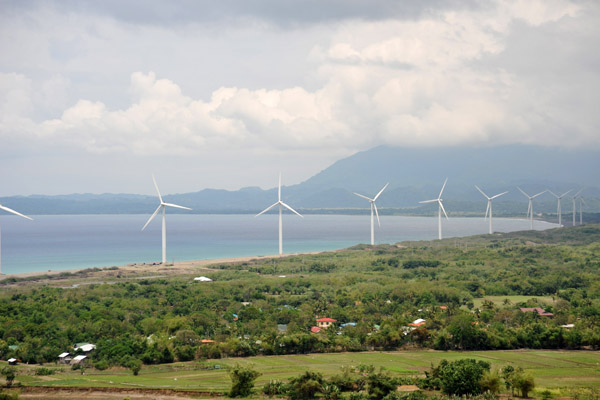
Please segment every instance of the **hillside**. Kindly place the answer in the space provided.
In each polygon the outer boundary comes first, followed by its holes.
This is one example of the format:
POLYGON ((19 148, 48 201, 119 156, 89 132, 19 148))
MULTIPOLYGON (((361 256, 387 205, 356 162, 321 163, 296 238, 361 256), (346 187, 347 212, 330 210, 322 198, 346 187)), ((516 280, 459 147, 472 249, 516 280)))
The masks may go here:
MULTIPOLYGON (((589 150, 569 150, 531 146, 513 145, 492 148, 409 148, 379 147, 355 154, 339 161, 300 184, 284 187, 283 191, 284 201, 302 211, 330 209, 363 210, 369 206, 352 192, 373 196, 389 181, 390 185, 378 201, 379 208, 386 212, 385 208, 393 208, 396 212, 429 213, 436 207, 419 205, 418 201, 436 197, 445 178, 449 178, 444 197, 449 212, 483 212, 487 203, 473 185, 477 184, 490 195, 509 190, 508 194, 494 202, 496 212, 508 215, 521 215, 525 213, 528 201, 516 188, 517 184, 532 194, 548 189, 558 193, 583 188, 586 199, 585 212, 600 212, 600 190, 599 186, 600 152, 589 150)), ((12 197, 0 198, 1 203, 27 214, 88 214, 121 213, 152 213, 156 203, 155 197, 127 194, 80 195, 12 197)), ((163 196, 165 200, 191 207, 195 213, 255 213, 276 201, 277 188, 265 190, 255 187, 247 187, 236 191, 208 189, 197 192, 163 196)), ((536 212, 555 213, 557 200, 547 193, 536 199, 536 212)), ((565 197, 562 205, 565 214, 571 210, 571 200, 565 197)))

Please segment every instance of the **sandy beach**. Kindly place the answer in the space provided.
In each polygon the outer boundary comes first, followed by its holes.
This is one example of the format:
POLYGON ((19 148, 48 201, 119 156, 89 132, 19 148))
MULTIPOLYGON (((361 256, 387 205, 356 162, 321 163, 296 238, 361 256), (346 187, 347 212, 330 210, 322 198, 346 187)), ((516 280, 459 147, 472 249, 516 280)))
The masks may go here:
POLYGON ((51 270, 44 272, 34 272, 0 275, 0 282, 14 277, 15 282, 5 283, 6 286, 23 286, 33 282, 59 284, 63 281, 72 281, 79 278, 85 278, 88 283, 102 283, 103 279, 120 278, 147 277, 156 277, 180 274, 199 274, 206 273, 217 270, 212 266, 226 264, 233 264, 306 254, 317 254, 321 252, 312 252, 308 253, 286 254, 282 256, 276 255, 237 257, 204 260, 182 261, 163 265, 159 263, 137 263, 120 266, 111 266, 81 269, 59 270, 51 270))

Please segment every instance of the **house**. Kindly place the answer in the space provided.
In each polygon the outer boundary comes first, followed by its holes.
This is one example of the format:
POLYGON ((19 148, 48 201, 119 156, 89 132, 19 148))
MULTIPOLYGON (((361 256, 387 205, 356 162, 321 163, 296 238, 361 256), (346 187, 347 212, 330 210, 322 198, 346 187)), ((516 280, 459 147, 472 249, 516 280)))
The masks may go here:
POLYGON ((358 324, 354 322, 349 322, 347 323, 341 324, 340 327, 343 328, 350 327, 354 327, 358 324))
POLYGON ((311 327, 311 332, 314 333, 319 333, 321 330, 321 328, 316 326, 312 326, 314 327, 311 327))
POLYGON ((65 353, 61 353, 58 357, 58 363, 63 364, 69 364, 72 359, 72 358, 69 352, 63 352, 65 353))
POLYGON ((283 333, 287 332, 288 328, 288 325, 286 324, 277 324, 277 328, 278 332, 283 333))
POLYGON ((217 343, 214 340, 206 339, 202 339, 201 342, 202 344, 206 344, 217 343))
POLYGON ((78 343, 74 346, 74 350, 76 351, 80 351, 84 353, 88 353, 96 349, 96 345, 95 344, 85 343, 78 343))
POLYGON ((317 326, 322 329, 326 329, 330 326, 335 322, 337 322, 337 320, 330 318, 320 318, 316 320, 317 322, 317 326))
POLYGON ((520 311, 524 313, 529 312, 535 313, 540 316, 548 317, 552 317, 554 316, 553 313, 547 312, 543 309, 539 307, 536 307, 532 308, 520 308, 520 311))
POLYGON ((418 327, 425 325, 426 321, 426 320, 420 318, 413 321, 413 322, 408 324, 409 326, 418 327))
POLYGON ((83 362, 83 361, 87 359, 87 356, 85 355, 77 355, 79 356, 75 356, 71 361, 70 364, 73 365, 79 364, 83 362))
POLYGON ((11 358, 6 361, 8 361, 8 365, 17 365, 18 361, 18 360, 14 358, 11 358))
POLYGON ((194 281, 203 282, 212 282, 212 279, 209 278, 204 276, 199 276, 201 277, 196 277, 195 276, 194 281))

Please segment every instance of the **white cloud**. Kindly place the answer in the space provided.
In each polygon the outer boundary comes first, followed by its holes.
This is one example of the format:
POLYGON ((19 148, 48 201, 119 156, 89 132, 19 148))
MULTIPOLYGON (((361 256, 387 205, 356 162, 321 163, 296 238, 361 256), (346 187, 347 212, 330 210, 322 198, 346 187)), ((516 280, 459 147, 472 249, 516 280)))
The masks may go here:
POLYGON ((339 156, 380 144, 423 146, 511 143, 516 142, 600 146, 598 114, 594 111, 600 87, 593 53, 599 35, 595 15, 599 13, 596 3, 541 0, 509 0, 453 10, 431 9, 412 19, 393 18, 374 20, 350 19, 287 29, 255 19, 236 19, 234 24, 189 23, 176 30, 168 26, 126 24, 109 16, 69 14, 62 16, 45 9, 21 20, 4 18, 0 37, 14 37, 24 45, 0 38, 0 50, 16 56, 0 61, 0 136, 6 139, 26 138, 44 147, 49 143, 97 154, 121 153, 142 156, 212 154, 227 152, 234 160, 236 154, 292 154, 321 160, 322 167, 339 156), (22 27, 28 17, 36 23, 27 28, 22 27))

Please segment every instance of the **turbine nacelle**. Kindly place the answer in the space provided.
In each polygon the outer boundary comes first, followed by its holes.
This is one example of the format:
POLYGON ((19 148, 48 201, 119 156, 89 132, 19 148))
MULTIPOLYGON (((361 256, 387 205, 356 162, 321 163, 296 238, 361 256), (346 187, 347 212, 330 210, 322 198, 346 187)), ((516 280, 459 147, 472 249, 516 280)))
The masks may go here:
POLYGON ((285 208, 297 215, 303 218, 303 216, 291 207, 281 200, 281 173, 279 174, 278 191, 278 201, 256 215, 255 218, 265 213, 278 206, 279 206, 279 254, 281 255, 283 254, 282 235, 282 208, 285 208))

